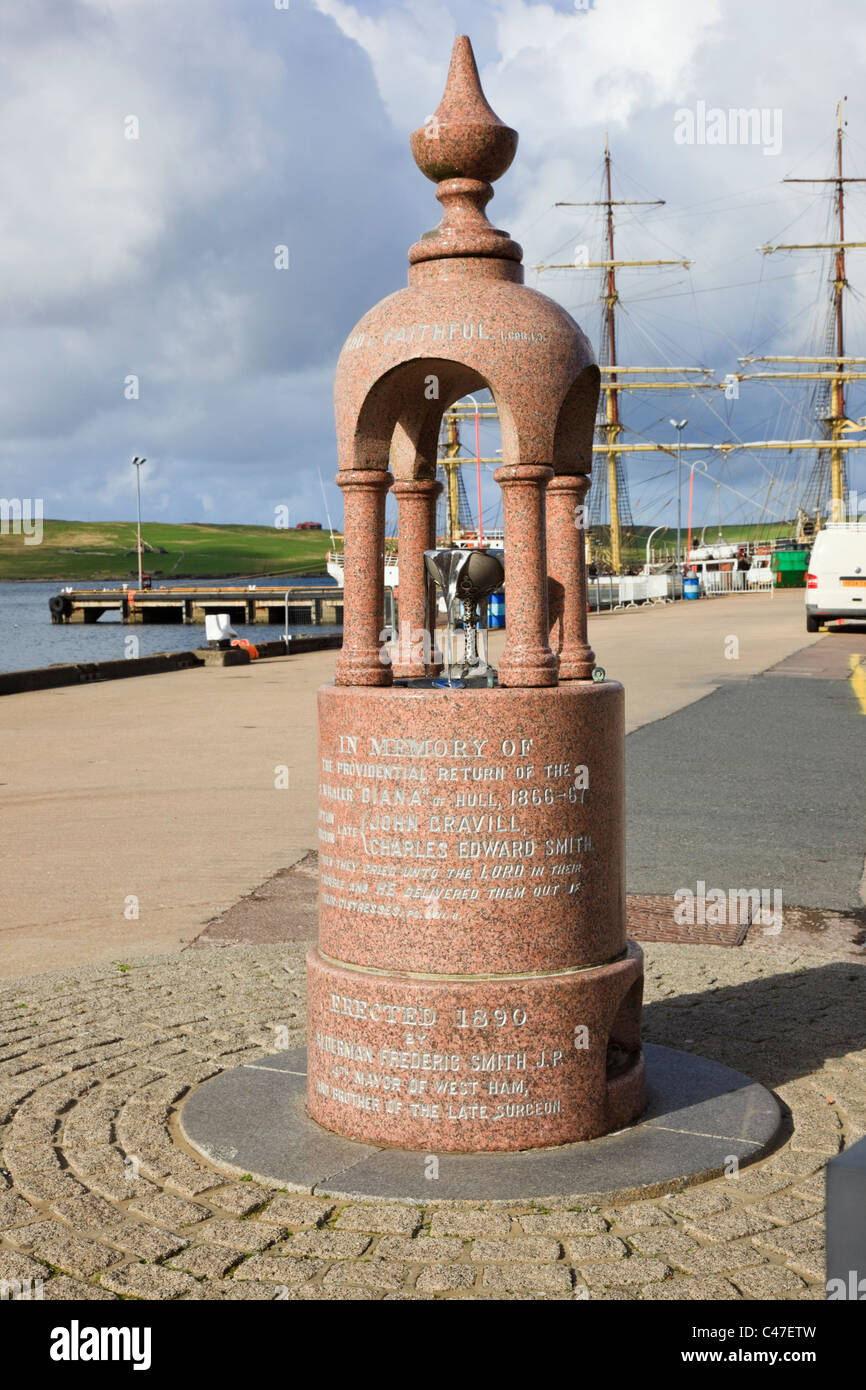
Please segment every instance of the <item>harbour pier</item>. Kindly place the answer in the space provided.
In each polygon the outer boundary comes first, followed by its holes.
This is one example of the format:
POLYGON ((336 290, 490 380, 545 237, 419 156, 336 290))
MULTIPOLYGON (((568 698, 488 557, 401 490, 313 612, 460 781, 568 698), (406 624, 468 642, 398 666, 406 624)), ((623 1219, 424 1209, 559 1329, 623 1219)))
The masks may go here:
POLYGON ((123 624, 203 624, 209 613, 227 613, 232 623, 244 625, 270 625, 282 623, 311 626, 341 625, 343 620, 343 589, 336 587, 299 586, 262 587, 252 585, 227 587, 166 587, 143 589, 65 589, 48 600, 53 624, 96 623, 106 613, 119 611, 123 624))

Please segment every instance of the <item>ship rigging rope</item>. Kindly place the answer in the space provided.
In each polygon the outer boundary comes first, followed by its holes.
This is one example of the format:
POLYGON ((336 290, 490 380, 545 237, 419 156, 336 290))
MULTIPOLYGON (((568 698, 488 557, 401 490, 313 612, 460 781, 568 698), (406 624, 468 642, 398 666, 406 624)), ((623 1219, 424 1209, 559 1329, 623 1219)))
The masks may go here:
MULTIPOLYGON (((650 334, 648 330, 636 321, 630 314, 629 318, 635 329, 659 355, 666 359, 671 366, 670 359, 666 357, 666 352, 661 343, 650 334)), ((739 435, 737 431, 730 426, 730 422, 722 418, 714 408, 711 400, 701 395, 700 401, 719 421, 731 430, 737 443, 742 446, 746 443, 739 435)), ((758 462, 765 472, 771 473, 763 461, 758 462)))
MULTIPOLYGON (((799 308, 782 324, 773 324, 756 344, 754 334, 761 319, 767 292, 778 281, 814 277, 816 294, 812 317, 819 308, 826 310, 826 264, 821 275, 815 265, 768 277, 765 272, 766 256, 761 256, 759 278, 712 286, 697 285, 691 271, 685 280, 678 272, 662 277, 662 293, 657 292, 659 287, 619 300, 620 316, 626 326, 644 340, 666 364, 673 365, 671 357, 661 344, 664 340, 681 356, 679 345, 664 330, 659 321, 664 318, 697 334, 702 358, 708 361, 713 354, 707 353, 705 333, 708 329, 736 352, 738 347, 729 333, 708 315, 699 316, 696 296, 755 286, 748 337, 753 355, 765 344, 776 342, 803 316, 799 308), (640 322, 635 310, 638 306, 653 305, 662 300, 689 296, 692 302, 692 322, 654 313, 651 328, 640 322)), ((636 227, 655 244, 678 256, 681 252, 656 229, 686 216, 696 216, 712 207, 718 212, 728 209, 740 212, 764 206, 780 206, 780 198, 754 198, 754 194, 766 194, 766 184, 756 187, 718 195, 678 208, 661 205, 643 208, 623 207, 617 210, 617 228, 628 236, 636 227)), ((763 488, 764 503, 714 476, 708 475, 718 489, 724 488, 766 515, 770 514, 772 496, 778 491, 781 501, 790 498, 794 506, 803 492, 803 475, 813 454, 809 451, 789 451, 782 468, 774 473, 757 453, 749 451, 748 462, 766 475, 767 483, 763 488)), ((826 391, 824 383, 817 382, 805 400, 799 391, 794 402, 784 388, 792 382, 766 380, 759 384, 776 400, 776 427, 771 437, 801 437, 811 431, 810 406, 820 388, 826 391), (791 434, 792 420, 800 427, 791 434)), ((819 205, 827 205, 826 194, 792 187, 785 194, 785 201, 792 198, 796 210, 767 243, 777 241, 810 216, 819 205)), ((595 244, 604 225, 603 206, 581 212, 568 238, 548 255, 551 260, 580 235, 595 244), (593 237, 587 236, 591 226, 593 237)), ((734 438, 740 455, 746 443, 730 423, 735 406, 728 402, 723 414, 705 394, 687 391, 686 396, 706 406, 710 413, 734 438)), ((611 197, 622 198, 623 179, 648 197, 653 195, 618 162, 614 174, 611 197)), ((720 468, 726 471, 744 458, 733 459, 727 452, 714 451, 711 457, 719 459, 720 468)), ((570 311, 582 315, 598 304, 598 297, 594 295, 578 306, 568 305, 570 311)), ((815 148, 791 166, 791 173, 811 163, 816 151, 824 146, 820 140, 815 148)), ((857 305, 858 318, 865 298, 850 286, 845 287, 850 291, 846 302, 857 305)), ((623 433, 655 443, 639 430, 623 421, 623 433)), ((661 474, 641 481, 641 488, 647 488, 661 474)), ((604 492, 604 475, 599 475, 597 486, 604 492)), ((834 233, 830 226, 825 240, 832 240, 834 233)), ((625 398, 630 404, 636 399, 630 393, 625 398)), ((642 513, 650 503, 643 502, 639 504, 642 513)), ((828 221, 832 221, 833 209, 828 207, 828 221)), ((599 201, 604 204, 604 186, 599 201)), ((647 312, 641 307, 638 311, 641 316, 647 312)))

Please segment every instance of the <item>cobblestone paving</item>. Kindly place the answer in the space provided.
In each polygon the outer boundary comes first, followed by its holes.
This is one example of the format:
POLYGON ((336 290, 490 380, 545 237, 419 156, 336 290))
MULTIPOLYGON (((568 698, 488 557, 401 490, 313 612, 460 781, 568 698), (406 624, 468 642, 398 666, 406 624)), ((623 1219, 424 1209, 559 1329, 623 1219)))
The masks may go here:
POLYGON ((691 1049, 741 1069, 775 1090, 790 1112, 791 1134, 775 1153, 731 1178, 605 1209, 553 1210, 531 1203, 507 1209, 457 1203, 421 1207, 336 1201, 269 1190, 251 1181, 230 1180, 192 1155, 178 1136, 176 1110, 186 1094, 219 1071, 304 1040, 303 944, 206 950, 10 981, 0 991, 0 1282, 43 1280, 43 1298, 240 1299, 806 1299, 823 1297, 823 1166, 830 1155, 866 1134, 866 1024, 862 1002, 866 967, 816 952, 654 945, 647 947, 646 1039, 691 1049))

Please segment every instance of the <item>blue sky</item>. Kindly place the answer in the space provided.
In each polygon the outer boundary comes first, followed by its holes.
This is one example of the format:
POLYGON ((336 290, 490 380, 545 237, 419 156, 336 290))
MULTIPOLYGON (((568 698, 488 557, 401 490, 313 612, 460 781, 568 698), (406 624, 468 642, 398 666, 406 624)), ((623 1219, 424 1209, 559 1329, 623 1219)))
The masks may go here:
MULTIPOLYGON (((517 159, 497 188, 489 215, 524 245, 528 282, 564 302, 595 342, 600 328, 595 273, 535 273, 536 262, 567 259, 584 242, 597 259, 599 224, 591 210, 556 210, 555 201, 598 198, 605 131, 613 151, 617 198, 665 198, 664 208, 623 210, 617 252, 627 258, 691 258, 692 268, 622 272, 622 361, 710 366, 722 377, 744 352, 819 352, 827 266, 807 253, 762 257, 755 248, 773 240, 825 240, 828 210, 813 188, 781 185, 782 177, 829 174, 837 99, 848 94, 847 173, 866 174, 866 103, 862 96, 866 33, 860 0, 730 0, 596 0, 583 12, 569 1, 291 0, 286 11, 269 0, 28 0, 1 0, 0 129, 4 169, 0 238, 0 496, 43 497, 46 516, 99 520, 135 516, 134 453, 148 456, 142 478, 144 516, 166 521, 273 522, 276 507, 323 520, 321 472, 335 525, 342 516, 335 471, 332 384, 337 356, 354 323, 374 301, 405 284, 407 247, 440 216, 432 187, 413 166, 407 137, 439 103, 454 34, 471 34, 488 99, 521 136, 517 159), (760 145, 677 144, 675 112, 706 108, 755 107, 781 112, 781 151, 767 156, 760 145), (289 247, 289 270, 274 269, 276 245, 289 247), (125 399, 124 382, 137 375, 139 399, 125 399), (138 139, 124 138, 130 115, 138 121, 138 139)), ((688 416, 686 437, 701 442, 787 435, 805 391, 742 385, 738 401, 649 396, 624 407, 632 438, 670 438, 669 416, 688 416)), ((701 520, 760 518, 762 507, 789 514, 799 467, 788 455, 708 457, 709 477, 695 482, 701 520)), ((673 470, 664 456, 636 456, 629 481, 636 521, 652 524, 672 517, 673 470)), ((866 196, 853 186, 847 235, 866 241, 866 196)), ((866 353, 861 301, 851 296, 848 351, 866 353)), ((866 252, 853 251, 848 265, 851 284, 866 292, 866 252)), ((495 519, 495 486, 487 481, 483 498, 488 524, 495 519)), ((866 470, 853 455, 852 483, 866 496, 866 470)), ((848 414, 866 414, 866 391, 852 394, 848 414)))

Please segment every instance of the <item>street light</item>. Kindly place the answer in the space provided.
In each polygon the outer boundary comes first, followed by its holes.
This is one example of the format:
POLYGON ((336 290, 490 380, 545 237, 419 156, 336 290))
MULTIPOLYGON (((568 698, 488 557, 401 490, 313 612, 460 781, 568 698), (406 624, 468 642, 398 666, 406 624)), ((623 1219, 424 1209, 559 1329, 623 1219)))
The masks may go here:
POLYGON ((660 531, 667 531, 667 525, 661 524, 651 531, 647 539, 646 548, 646 561, 644 569, 645 574, 651 574, 651 563, 650 559, 651 553, 651 543, 654 536, 660 531))
POLYGON ((677 548, 676 552, 678 572, 682 569, 681 550, 681 440, 682 432, 688 423, 686 419, 678 422, 672 418, 670 422, 677 432, 677 548))
POLYGON ((140 484, 140 470, 146 461, 143 457, 134 456, 131 464, 136 468, 137 486, 137 534, 139 591, 143 589, 142 558, 141 517, 140 484))
POLYGON ((697 468, 706 474, 708 467, 707 461, 699 460, 693 463, 689 464, 690 472, 689 509, 687 551, 687 558, 690 553, 691 545, 693 496, 694 473, 697 468))

